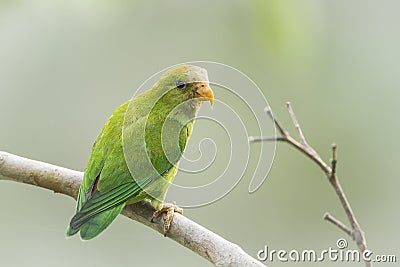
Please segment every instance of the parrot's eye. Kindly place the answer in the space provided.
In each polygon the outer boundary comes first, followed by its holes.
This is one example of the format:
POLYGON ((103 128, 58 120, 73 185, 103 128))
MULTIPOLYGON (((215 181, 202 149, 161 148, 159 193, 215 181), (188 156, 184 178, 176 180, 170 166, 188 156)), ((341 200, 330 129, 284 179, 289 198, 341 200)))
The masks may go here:
POLYGON ((183 81, 179 80, 177 81, 176 82, 176 87, 179 89, 183 89, 185 87, 185 83, 183 81))

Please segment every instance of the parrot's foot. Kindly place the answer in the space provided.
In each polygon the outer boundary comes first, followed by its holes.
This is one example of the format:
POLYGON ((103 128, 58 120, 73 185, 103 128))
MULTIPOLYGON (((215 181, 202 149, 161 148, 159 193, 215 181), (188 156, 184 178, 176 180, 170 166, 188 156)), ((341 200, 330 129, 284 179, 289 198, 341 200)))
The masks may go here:
POLYGON ((176 204, 175 202, 171 203, 164 203, 161 209, 154 212, 152 217, 151 219, 152 223, 154 219, 160 215, 165 212, 166 214, 164 222, 164 236, 166 236, 169 229, 175 213, 183 214, 183 209, 179 208, 176 204))

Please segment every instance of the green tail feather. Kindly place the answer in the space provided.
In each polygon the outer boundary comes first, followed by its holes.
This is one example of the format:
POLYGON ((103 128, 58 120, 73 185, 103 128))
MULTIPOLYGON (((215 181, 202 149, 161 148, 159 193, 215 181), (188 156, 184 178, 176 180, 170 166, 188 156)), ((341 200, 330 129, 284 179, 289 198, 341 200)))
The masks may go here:
POLYGON ((80 230, 80 235, 83 240, 89 240, 97 236, 109 226, 115 218, 122 210, 125 206, 125 202, 119 205, 97 215, 90 219, 86 222, 76 229, 74 229, 69 226, 66 233, 67 237, 71 236, 75 234, 80 230))

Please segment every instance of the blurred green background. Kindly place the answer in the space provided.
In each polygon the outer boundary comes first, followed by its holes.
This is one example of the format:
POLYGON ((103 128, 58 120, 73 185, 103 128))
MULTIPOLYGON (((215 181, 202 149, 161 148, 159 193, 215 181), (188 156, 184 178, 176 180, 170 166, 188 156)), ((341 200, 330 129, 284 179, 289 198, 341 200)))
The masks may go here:
MULTIPOLYGON (((78 170, 84 169, 92 144, 107 118, 118 105, 131 97, 135 89, 152 74, 172 64, 195 60, 211 60, 231 65, 247 74, 260 86, 278 118, 286 125, 291 125, 284 106, 285 101, 291 101, 310 143, 328 160, 330 156, 330 145, 333 141, 339 144, 339 161, 338 172, 344 188, 366 236, 370 249, 379 254, 399 254, 399 189, 400 184, 398 162, 400 125, 396 115, 400 113, 398 102, 400 98, 400 27, 400 1, 320 1, 314 0, 294 1, 92 1, 88 0, 58 1, 3 1, 0 8, 0 150, 78 170)), ((172 241, 120 215, 106 232, 91 242, 82 242, 79 238, 65 239, 65 229, 76 207, 71 198, 27 185, 0 181, 0 266, 188 266, 207 266, 208 262, 172 241)), ((347 222, 337 199, 320 170, 301 154, 284 144, 278 144, 275 161, 267 181, 255 194, 248 194, 247 189, 250 178, 246 178, 227 196, 214 204, 195 209, 186 209, 185 215, 242 247, 253 256, 266 245, 273 249, 312 249, 321 250, 334 247, 338 238, 345 237, 354 249, 352 241, 336 228, 321 219, 326 210, 347 222)), ((273 262, 268 266, 338 266, 340 263, 287 263, 273 262)), ((344 266, 363 266, 355 263, 343 263, 344 266)), ((200 135, 206 129, 196 128, 200 135)))

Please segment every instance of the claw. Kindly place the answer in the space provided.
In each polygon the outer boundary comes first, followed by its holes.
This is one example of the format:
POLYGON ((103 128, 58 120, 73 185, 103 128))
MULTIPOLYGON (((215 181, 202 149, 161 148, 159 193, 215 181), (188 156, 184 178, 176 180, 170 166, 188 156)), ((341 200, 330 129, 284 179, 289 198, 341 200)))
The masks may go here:
POLYGON ((154 222, 154 219, 160 215, 165 212, 166 214, 164 222, 164 227, 163 225, 164 231, 164 235, 166 238, 166 235, 169 229, 175 213, 183 214, 183 210, 177 206, 175 202, 171 203, 164 203, 162 208, 160 210, 156 210, 153 214, 151 220, 151 222, 154 222))

